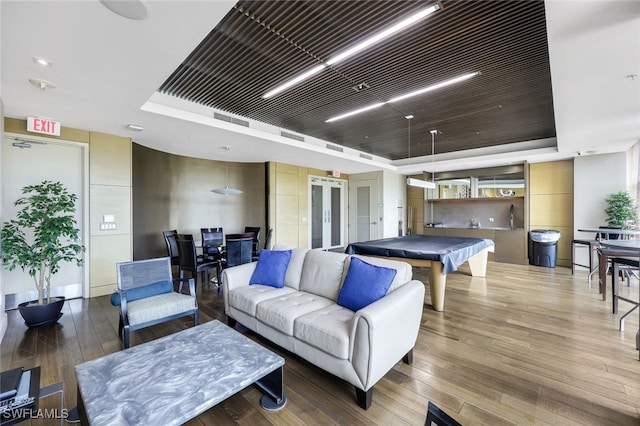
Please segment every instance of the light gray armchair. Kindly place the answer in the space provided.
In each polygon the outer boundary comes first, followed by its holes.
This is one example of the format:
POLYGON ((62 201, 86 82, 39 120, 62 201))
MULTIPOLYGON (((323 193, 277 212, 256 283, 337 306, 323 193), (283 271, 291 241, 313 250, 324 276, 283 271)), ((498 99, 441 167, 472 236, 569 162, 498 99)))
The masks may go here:
POLYGON ((129 348, 130 331, 147 327, 177 318, 190 315, 194 315, 194 326, 198 324, 198 308, 195 291, 195 282, 193 278, 186 280, 172 278, 171 257, 165 257, 135 261, 117 263, 117 291, 111 297, 111 304, 120 307, 120 318, 119 335, 123 340, 124 348, 129 348), (174 291, 174 281, 189 281, 189 294, 184 294, 174 291))

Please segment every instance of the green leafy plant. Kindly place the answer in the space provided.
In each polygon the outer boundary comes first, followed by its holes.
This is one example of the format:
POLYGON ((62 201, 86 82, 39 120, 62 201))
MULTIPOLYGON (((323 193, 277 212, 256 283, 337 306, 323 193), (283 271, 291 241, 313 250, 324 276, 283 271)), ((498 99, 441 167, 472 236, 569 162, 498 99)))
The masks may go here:
POLYGON ((47 303, 49 302, 51 276, 59 271, 61 262, 75 262, 79 267, 84 263, 81 254, 86 248, 79 243, 79 233, 74 216, 77 196, 69 193, 65 187, 59 182, 44 181, 37 185, 26 186, 21 190, 24 196, 15 201, 14 205, 22 208, 17 214, 17 218, 4 223, 0 232, 2 252, 2 263, 9 271, 19 267, 33 277, 38 294, 38 304, 43 305, 46 293, 47 303))
POLYGON ((636 209, 635 202, 631 197, 627 191, 619 191, 608 195, 606 199, 607 207, 604 209, 607 216, 607 224, 612 227, 618 227, 624 229, 632 229, 636 222, 636 209))

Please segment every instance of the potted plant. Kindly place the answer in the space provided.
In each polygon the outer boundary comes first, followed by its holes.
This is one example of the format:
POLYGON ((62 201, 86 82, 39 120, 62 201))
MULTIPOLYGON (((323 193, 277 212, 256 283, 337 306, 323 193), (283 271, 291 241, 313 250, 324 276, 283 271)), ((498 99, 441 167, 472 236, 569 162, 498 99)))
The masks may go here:
POLYGON ((0 232, 3 266, 10 270, 19 267, 33 277, 38 294, 38 300, 19 304, 19 310, 29 328, 56 322, 62 316, 61 312, 65 297, 50 297, 51 276, 59 271, 62 262, 74 262, 80 267, 83 263, 82 254, 86 248, 79 243, 79 230, 76 226, 75 214, 77 195, 69 193, 65 187, 59 182, 44 181, 40 184, 27 186, 21 189, 24 196, 15 201, 14 205, 21 208, 17 214, 17 218, 5 222, 0 232))
POLYGON ((605 209, 607 225, 611 228, 622 229, 632 229, 636 222, 636 210, 635 203, 627 191, 618 191, 608 195, 606 199, 607 206, 605 209))

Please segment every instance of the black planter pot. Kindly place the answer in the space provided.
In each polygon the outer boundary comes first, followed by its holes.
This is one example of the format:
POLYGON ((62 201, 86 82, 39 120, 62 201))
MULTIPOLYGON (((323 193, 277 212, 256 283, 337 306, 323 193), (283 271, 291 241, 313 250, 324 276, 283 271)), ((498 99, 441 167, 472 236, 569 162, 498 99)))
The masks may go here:
POLYGON ((51 303, 41 305, 37 305, 37 301, 26 302, 19 304, 18 308, 20 313, 25 321, 25 325, 30 328, 38 327, 50 324, 56 323, 63 314, 61 311, 65 300, 64 296, 53 297, 51 303))

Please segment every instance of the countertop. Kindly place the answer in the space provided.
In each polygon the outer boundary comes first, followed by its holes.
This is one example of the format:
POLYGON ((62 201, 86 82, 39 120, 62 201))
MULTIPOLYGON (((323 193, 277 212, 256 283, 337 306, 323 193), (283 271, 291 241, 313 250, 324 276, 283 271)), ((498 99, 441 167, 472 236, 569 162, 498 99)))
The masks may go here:
POLYGON ((473 227, 467 226, 469 227, 457 226, 437 226, 433 227, 429 226, 425 226, 425 229, 452 229, 475 230, 492 230, 497 231, 495 230, 506 231, 523 231, 525 228, 520 228, 498 227, 491 227, 487 226, 473 227))

